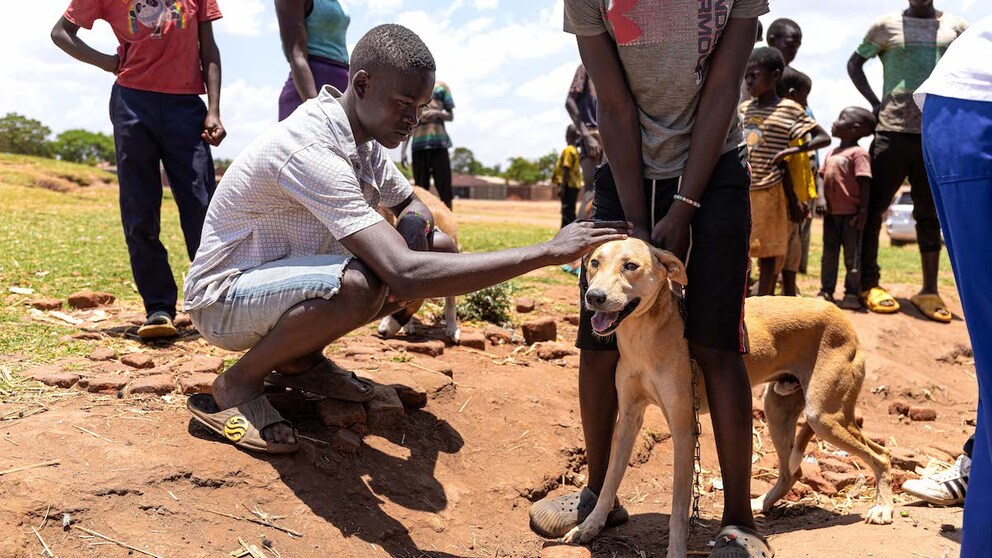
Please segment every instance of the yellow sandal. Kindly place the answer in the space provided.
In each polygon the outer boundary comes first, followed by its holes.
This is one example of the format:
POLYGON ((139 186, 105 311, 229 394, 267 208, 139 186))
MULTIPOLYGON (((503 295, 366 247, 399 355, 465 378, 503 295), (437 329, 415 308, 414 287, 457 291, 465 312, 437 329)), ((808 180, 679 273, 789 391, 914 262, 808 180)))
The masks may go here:
POLYGON ((891 314, 900 311, 900 304, 884 289, 880 287, 874 287, 869 290, 861 293, 861 298, 864 306, 873 312, 883 314, 891 314))
POLYGON ((942 323, 951 323, 953 316, 949 310, 944 302, 938 294, 917 294, 911 298, 911 301, 924 315, 932 320, 942 323))

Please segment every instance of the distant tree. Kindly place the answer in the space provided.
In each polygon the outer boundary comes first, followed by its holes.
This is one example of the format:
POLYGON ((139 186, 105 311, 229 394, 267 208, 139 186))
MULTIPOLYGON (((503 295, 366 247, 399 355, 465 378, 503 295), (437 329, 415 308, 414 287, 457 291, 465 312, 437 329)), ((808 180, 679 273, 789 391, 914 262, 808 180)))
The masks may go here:
POLYGON ((550 179, 553 173, 553 169, 557 162, 558 154, 553 150, 536 160, 536 164, 544 180, 550 179))
POLYGON ((502 174, 506 179, 516 181, 522 184, 534 184, 538 182, 542 179, 542 172, 536 163, 523 157, 515 157, 510 159, 510 164, 502 174))
POLYGON ((469 148, 463 147, 456 147, 453 151, 451 158, 451 163, 452 171, 457 174, 478 174, 475 172, 481 165, 475 158, 474 154, 469 148))
POLYGON ((61 132, 51 144, 51 153, 61 160, 94 165, 101 162, 113 164, 116 162, 114 139, 107 134, 79 129, 74 129, 61 132))
POLYGON ((0 120, 0 152, 40 156, 48 156, 50 152, 47 139, 51 132, 49 128, 43 125, 40 121, 28 118, 15 113, 9 113, 0 120))

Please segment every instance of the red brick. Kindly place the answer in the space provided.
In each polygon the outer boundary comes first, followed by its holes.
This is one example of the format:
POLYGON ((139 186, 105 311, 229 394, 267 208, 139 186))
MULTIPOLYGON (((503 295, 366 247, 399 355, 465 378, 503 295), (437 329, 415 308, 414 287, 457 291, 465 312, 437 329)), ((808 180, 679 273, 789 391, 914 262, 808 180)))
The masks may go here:
POLYGON ((109 293, 97 292, 87 289, 69 295, 68 300, 69 306, 76 309, 84 309, 97 307, 102 305, 111 304, 115 301, 115 296, 109 293))
POLYGON ((801 464, 801 477, 802 481, 815 491, 826 496, 831 497, 837 493, 837 488, 824 477, 818 464, 804 461, 801 464))
POLYGON ((330 443, 332 448, 342 453, 351 454, 357 453, 362 444, 361 438, 351 431, 344 429, 338 429, 332 437, 330 443))
POLYGON ((571 314, 564 317, 565 322, 569 324, 574 326, 578 326, 580 318, 578 314, 571 314))
POLYGON ((197 355, 181 365, 178 371, 181 374, 194 374, 205 373, 218 374, 224 367, 224 359, 217 356, 197 355))
POLYGON ((911 407, 908 414, 911 420, 916 421, 935 421, 937 417, 936 409, 920 407, 911 407))
POLYGON ((538 357, 543 360, 555 360, 563 358, 566 356, 574 355, 578 353, 577 349, 564 343, 552 342, 548 342, 538 346, 537 353, 538 357))
POLYGON ((123 364, 140 369, 147 369, 154 368, 155 364, 153 358, 149 354, 141 352, 136 352, 122 355, 120 359, 123 364))
POLYGON ((323 425, 329 427, 348 428, 356 424, 366 425, 367 419, 367 414, 365 409, 362 404, 358 403, 326 398, 317 402, 317 411, 323 425))
POLYGON ((410 370, 410 375, 416 383, 425 390, 429 398, 433 399, 444 394, 450 394, 454 392, 454 384, 451 378, 441 373, 417 369, 410 370))
POLYGON ((826 472, 839 473, 848 473, 854 470, 854 467, 843 461, 831 458, 822 458, 818 460, 821 470, 825 475, 826 472))
POLYGON ((515 306, 518 313, 529 313, 534 311, 535 307, 535 303, 533 299, 526 297, 517 298, 515 306))
POLYGON ((511 342, 512 336, 511 332, 504 328, 491 325, 485 327, 483 333, 486 338, 493 345, 509 344, 511 342))
POLYGON ((899 399, 894 401, 889 405, 888 410, 888 414, 893 415, 906 415, 909 413, 910 407, 908 403, 901 399, 899 399))
POLYGON ((592 558, 591 550, 584 546, 575 546, 562 543, 552 542, 546 542, 541 551, 540 558, 592 558))
POLYGON ((99 392, 115 392, 124 388, 128 381, 126 376, 114 374, 102 374, 96 376, 88 377, 84 377, 79 380, 78 385, 87 391, 96 393, 99 392))
POLYGON ((434 357, 440 356, 444 351, 445 345, 443 341, 437 340, 432 340, 412 342, 401 339, 390 339, 385 341, 386 345, 391 349, 396 350, 404 350, 409 353, 416 353, 434 357))
POLYGON ((76 374, 63 371, 60 367, 52 365, 47 365, 27 369, 20 373, 23 376, 41 382, 47 385, 63 388, 69 388, 76 384, 79 380, 80 376, 76 374))
POLYGON ((402 427, 405 423, 405 409, 394 388, 386 386, 375 386, 375 398, 367 403, 368 409, 368 415, 367 424, 370 429, 387 430, 402 427))
POLYGON ((109 361, 117 359, 118 355, 114 349, 107 347, 97 347, 89 354, 87 358, 93 361, 109 361))
POLYGON ((136 379, 129 384, 128 388, 128 392, 134 394, 150 394, 163 395, 171 393, 175 390, 175 380, 171 375, 165 374, 157 374, 136 379))
POLYGON ((484 351, 486 348, 486 338, 483 334, 476 332, 465 332, 463 331, 460 338, 459 344, 462 346, 484 351))
POLYGON ((44 298, 32 300, 30 304, 31 307, 40 310, 60 310, 63 304, 61 300, 56 298, 44 298))
POLYGON ((522 329, 526 345, 531 345, 536 342, 547 341, 555 341, 557 337, 557 330, 556 323, 552 317, 543 317, 523 324, 522 329))
POLYGON ((176 316, 173 323, 176 328, 181 328, 192 327, 192 323, 190 317, 186 314, 181 313, 176 316))
POLYGON ((907 448, 897 447, 889 449, 891 462, 894 467, 907 471, 915 471, 918 467, 922 468, 927 466, 928 458, 919 455, 914 451, 907 448))
POLYGON ((212 393, 212 384, 218 375, 211 373, 194 373, 189 375, 180 377, 178 381, 180 389, 183 394, 187 394, 212 393))

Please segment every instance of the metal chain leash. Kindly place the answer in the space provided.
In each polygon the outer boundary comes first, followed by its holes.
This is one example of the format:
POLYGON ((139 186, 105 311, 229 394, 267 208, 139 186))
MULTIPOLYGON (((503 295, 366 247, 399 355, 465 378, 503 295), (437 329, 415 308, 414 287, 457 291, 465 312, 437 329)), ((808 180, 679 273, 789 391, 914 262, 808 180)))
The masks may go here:
MULTIPOLYGON (((699 394, 699 379, 700 373, 698 364, 690 352, 690 365, 692 374, 691 391, 694 419, 694 451, 692 497, 690 521, 690 530, 699 525, 700 521, 700 515, 699 502, 701 494, 701 449, 700 445, 701 425, 699 417, 701 404, 699 394)), ((684 296, 680 293, 676 293, 676 298, 683 323, 686 323, 687 315, 684 296)))

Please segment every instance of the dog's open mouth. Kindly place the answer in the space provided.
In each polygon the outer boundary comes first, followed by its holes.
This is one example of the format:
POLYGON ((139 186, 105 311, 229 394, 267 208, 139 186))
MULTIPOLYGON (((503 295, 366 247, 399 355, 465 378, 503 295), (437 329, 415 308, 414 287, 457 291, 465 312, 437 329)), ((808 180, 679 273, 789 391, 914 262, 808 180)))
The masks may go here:
POLYGON ((620 312, 608 312, 596 311, 591 320, 591 324, 595 334, 602 336, 610 335, 625 318, 630 315, 639 304, 641 298, 633 298, 620 312))

